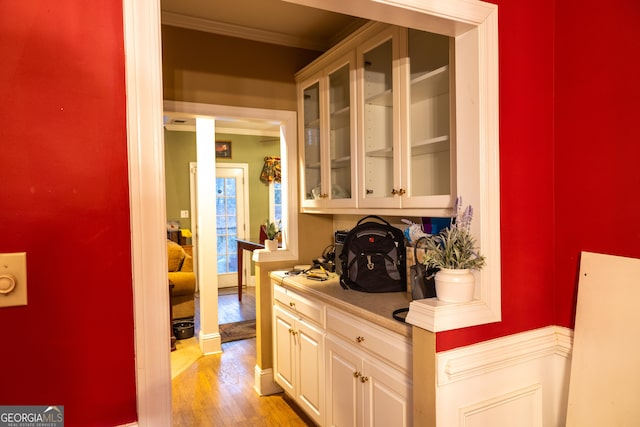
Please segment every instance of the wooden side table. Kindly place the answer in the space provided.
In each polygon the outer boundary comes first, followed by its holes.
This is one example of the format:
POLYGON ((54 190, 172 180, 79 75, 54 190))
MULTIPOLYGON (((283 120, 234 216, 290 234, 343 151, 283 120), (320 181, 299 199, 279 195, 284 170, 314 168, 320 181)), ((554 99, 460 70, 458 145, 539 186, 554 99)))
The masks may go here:
POLYGON ((264 249, 264 244, 257 243, 259 239, 251 238, 249 239, 237 239, 237 243, 238 283, 238 299, 241 303, 242 299, 242 280, 243 254, 244 250, 252 252, 257 249, 264 249))
POLYGON ((170 320, 170 331, 171 347, 171 351, 175 351, 176 349, 176 338, 173 331, 173 310, 171 302, 173 291, 175 284, 173 284, 170 280, 169 283, 169 298, 170 320))

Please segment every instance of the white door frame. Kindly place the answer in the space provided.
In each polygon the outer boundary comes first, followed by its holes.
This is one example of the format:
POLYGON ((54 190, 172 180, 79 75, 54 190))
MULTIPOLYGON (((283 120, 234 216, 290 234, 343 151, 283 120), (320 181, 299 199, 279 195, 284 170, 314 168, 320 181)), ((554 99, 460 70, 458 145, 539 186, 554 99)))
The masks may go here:
MULTIPOLYGON (((168 288, 158 285, 166 282, 166 268, 167 264, 165 244, 166 212, 164 177, 162 72, 160 22, 161 24, 160 0, 123 0, 123 20, 125 59, 126 99, 131 231, 132 279, 134 298, 134 314, 138 426, 171 426, 172 422, 169 337, 168 288)), ((478 69, 484 86, 480 88, 483 115, 479 119, 483 132, 481 142, 494 144, 498 135, 497 80, 497 6, 479 1, 459 0, 435 0, 418 4, 415 0, 352 0, 348 2, 336 0, 288 0, 291 2, 380 21, 417 28, 460 38, 471 32, 478 36, 478 69)), ((289 209, 294 209, 289 222, 295 222, 296 236, 292 236, 291 247, 277 253, 270 253, 268 259, 297 259, 297 190, 291 178, 288 185, 289 209)), ((288 170, 295 174, 297 167, 294 153, 286 163, 288 170)), ((290 141, 295 141, 295 112, 290 130, 290 141)), ((491 206, 498 205, 498 201, 492 200, 491 206)), ((493 216, 497 220, 499 213, 498 209, 493 216)))

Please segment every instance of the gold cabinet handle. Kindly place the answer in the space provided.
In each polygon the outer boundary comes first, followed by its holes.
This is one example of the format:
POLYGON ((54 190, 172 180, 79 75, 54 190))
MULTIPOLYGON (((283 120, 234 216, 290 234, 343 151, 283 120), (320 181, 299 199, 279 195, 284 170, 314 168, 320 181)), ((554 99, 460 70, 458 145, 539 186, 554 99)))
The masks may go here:
POLYGON ((290 307, 295 308, 295 302, 291 302, 289 303, 290 307))
POLYGON ((362 376, 361 376, 360 380, 362 383, 366 383, 369 379, 368 377, 362 376))
POLYGON ((397 194, 401 196, 405 194, 406 192, 406 190, 405 190, 401 188, 401 189, 398 190, 397 194))
POLYGON ((353 373, 353 377, 355 378, 359 378, 361 375, 361 373, 357 371, 353 373))
POLYGON ((394 195, 398 194, 398 190, 394 189, 392 189, 391 192, 392 195, 394 195))
POLYGON ((357 336, 359 337, 356 337, 356 341, 359 343, 363 342, 365 339, 365 338, 361 336, 357 336))

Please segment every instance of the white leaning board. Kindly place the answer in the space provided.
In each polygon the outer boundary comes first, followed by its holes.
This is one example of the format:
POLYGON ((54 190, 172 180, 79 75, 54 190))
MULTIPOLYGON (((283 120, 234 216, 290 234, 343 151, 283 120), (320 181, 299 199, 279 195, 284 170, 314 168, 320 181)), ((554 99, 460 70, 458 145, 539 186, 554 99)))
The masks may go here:
POLYGON ((581 252, 580 272, 567 412, 567 426, 640 426, 640 259, 581 252))

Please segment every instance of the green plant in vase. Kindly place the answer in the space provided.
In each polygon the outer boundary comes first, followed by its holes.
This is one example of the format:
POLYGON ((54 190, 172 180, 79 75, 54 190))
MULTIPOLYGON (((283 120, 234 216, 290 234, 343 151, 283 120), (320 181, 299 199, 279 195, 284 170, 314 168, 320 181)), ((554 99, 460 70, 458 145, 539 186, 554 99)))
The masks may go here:
POLYGON ((277 250, 278 246, 278 238, 281 233, 281 224, 279 221, 277 224, 267 219, 265 223, 265 232, 267 236, 268 241, 265 241, 265 249, 272 251, 277 250))
POLYGON ((475 279, 471 270, 480 270, 486 265, 485 257, 479 253, 475 239, 471 232, 471 223, 473 216, 473 210, 470 204, 462 211, 462 198, 458 197, 455 204, 450 226, 442 230, 439 234, 431 236, 427 239, 423 263, 429 267, 441 269, 436 274, 436 294, 439 299, 446 302, 470 302, 473 298, 475 279), (448 291, 451 287, 457 293, 450 295, 448 291), (448 287, 449 284, 458 286, 448 287))

